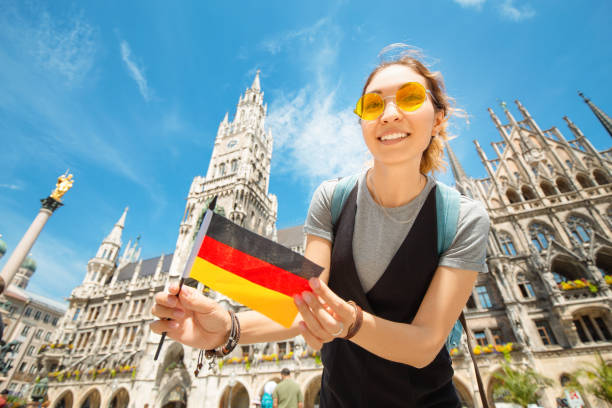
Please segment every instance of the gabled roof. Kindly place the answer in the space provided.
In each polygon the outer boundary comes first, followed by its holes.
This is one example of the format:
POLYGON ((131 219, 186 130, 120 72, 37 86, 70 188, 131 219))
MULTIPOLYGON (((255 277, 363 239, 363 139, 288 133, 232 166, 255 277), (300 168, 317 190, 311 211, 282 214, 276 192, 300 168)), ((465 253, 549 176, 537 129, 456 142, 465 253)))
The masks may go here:
POLYGON ((60 302, 42 295, 36 294, 18 287, 15 285, 10 285, 4 293, 5 296, 15 298, 22 301, 26 301, 28 300, 35 305, 41 308, 47 309, 56 313, 62 315, 67 311, 68 307, 67 303, 60 302))
MULTIPOLYGON (((138 277, 139 278, 150 276, 154 274, 161 257, 161 256, 143 260, 140 269, 138 277)), ((140 261, 136 261, 127 264, 119 270, 119 274, 116 282, 123 282, 121 281, 131 280, 137 268, 137 266, 140 261)), ((169 273, 170 266, 173 258, 173 254, 164 255, 164 257, 160 273, 165 274, 169 273)))
POLYGON ((287 228, 280 230, 278 230, 277 235, 278 239, 278 243, 288 248, 300 246, 304 245, 304 234, 303 225, 296 226, 287 228))

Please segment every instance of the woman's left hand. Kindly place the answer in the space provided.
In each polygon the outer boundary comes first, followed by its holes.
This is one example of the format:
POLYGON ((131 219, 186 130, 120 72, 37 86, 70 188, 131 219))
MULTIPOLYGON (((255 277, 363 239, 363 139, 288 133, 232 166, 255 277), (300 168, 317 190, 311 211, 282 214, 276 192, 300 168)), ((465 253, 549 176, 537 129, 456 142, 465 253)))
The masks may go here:
POLYGON ((350 304, 339 297, 323 282, 318 278, 310 278, 309 283, 314 292, 303 292, 302 295, 294 295, 294 301, 303 319, 299 324, 300 331, 307 343, 312 349, 317 350, 321 348, 324 343, 331 341, 336 338, 346 336, 351 325, 355 322, 356 316, 354 307, 350 304))

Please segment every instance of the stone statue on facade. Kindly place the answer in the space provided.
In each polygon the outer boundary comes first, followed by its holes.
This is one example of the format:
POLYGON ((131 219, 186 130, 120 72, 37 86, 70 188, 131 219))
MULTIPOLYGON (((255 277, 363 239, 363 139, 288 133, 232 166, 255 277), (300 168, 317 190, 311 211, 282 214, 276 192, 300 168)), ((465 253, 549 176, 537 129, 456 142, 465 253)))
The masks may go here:
POLYGON ((9 363, 12 361, 6 359, 8 353, 14 354, 17 346, 21 343, 18 341, 14 340, 10 342, 3 345, 0 349, 0 372, 6 375, 13 366, 9 363))

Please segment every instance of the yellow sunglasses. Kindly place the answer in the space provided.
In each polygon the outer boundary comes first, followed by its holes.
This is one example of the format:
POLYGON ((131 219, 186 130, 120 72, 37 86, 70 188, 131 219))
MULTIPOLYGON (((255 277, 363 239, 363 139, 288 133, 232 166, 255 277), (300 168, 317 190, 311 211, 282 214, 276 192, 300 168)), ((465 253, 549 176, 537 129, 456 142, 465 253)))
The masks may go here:
MULTIPOLYGON (((430 91, 426 89, 423 85, 417 82, 408 82, 400 87, 397 91, 395 97, 395 103, 397 107, 407 112, 413 112, 420 108, 426 100, 427 93, 436 101, 430 91)), ((366 93, 358 101, 354 113, 364 120, 374 120, 381 116, 385 108, 385 99, 394 97, 388 96, 383 98, 379 93, 366 93)))

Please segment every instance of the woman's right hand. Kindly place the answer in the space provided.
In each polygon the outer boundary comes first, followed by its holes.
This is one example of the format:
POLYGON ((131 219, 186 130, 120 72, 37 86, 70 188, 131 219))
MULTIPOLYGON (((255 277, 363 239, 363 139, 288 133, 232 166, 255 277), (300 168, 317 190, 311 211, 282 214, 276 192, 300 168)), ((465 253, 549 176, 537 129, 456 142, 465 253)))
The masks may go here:
POLYGON ((152 314, 161 319, 154 322, 150 325, 152 331, 159 334, 167 331, 167 336, 179 342, 192 347, 202 349, 213 349, 227 342, 231 327, 231 319, 228 311, 216 302, 208 298, 194 288, 183 285, 178 298, 176 295, 179 289, 178 284, 171 284, 167 292, 160 292, 155 295, 155 303, 152 309, 152 314), (163 320, 168 318, 173 320, 163 320))

